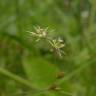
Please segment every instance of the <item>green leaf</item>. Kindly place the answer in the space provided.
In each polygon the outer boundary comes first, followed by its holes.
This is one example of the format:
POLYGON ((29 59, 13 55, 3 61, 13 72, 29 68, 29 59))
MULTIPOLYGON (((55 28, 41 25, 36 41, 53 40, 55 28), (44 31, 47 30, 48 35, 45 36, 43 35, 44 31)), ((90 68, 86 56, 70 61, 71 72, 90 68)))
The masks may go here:
POLYGON ((32 85, 38 88, 45 88, 49 86, 51 85, 49 84, 51 84, 55 81, 56 77, 56 75, 59 71, 57 67, 53 64, 52 63, 47 61, 42 58, 38 57, 34 58, 35 57, 30 57, 32 58, 24 59, 24 65, 23 63, 24 67, 24 68, 29 80, 31 81, 32 85))

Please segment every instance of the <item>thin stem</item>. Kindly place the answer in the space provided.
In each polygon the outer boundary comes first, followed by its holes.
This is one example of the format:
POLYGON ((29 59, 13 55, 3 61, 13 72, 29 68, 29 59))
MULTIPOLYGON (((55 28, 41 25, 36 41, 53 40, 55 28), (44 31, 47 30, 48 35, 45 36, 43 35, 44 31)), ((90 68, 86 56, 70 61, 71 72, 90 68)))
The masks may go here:
POLYGON ((90 18, 89 23, 89 28, 88 29, 90 33, 93 29, 94 24, 94 20, 96 11, 96 0, 92 0, 91 3, 91 9, 90 16, 89 20, 90 18))
MULTIPOLYGON (((88 63, 87 63, 76 69, 76 70, 73 71, 73 72, 71 72, 63 78, 63 79, 59 80, 59 82, 58 83, 60 83, 60 84, 63 83, 64 81, 66 81, 72 78, 74 76, 79 73, 86 68, 91 65, 90 64, 92 64, 92 62, 94 62, 94 60, 88 63)), ((96 61, 96 60, 95 61, 96 61)))
POLYGON ((38 90, 37 89, 33 87, 31 83, 27 80, 22 78, 21 77, 14 74, 3 68, 0 68, 0 73, 16 81, 29 87, 33 90, 36 91, 34 90, 38 90))
POLYGON ((72 95, 72 93, 66 92, 62 90, 58 91, 63 95, 73 96, 72 95))

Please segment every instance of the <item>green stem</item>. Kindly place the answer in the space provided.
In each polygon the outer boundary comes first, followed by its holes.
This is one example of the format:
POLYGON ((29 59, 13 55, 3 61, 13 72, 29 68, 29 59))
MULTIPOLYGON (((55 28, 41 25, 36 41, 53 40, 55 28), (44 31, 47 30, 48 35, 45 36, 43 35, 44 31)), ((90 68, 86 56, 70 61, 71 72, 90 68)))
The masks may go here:
POLYGON ((72 72, 71 72, 62 79, 59 80, 59 84, 63 83, 65 81, 69 80, 76 75, 81 72, 83 71, 81 70, 83 70, 92 64, 94 63, 92 62, 96 61, 96 60, 93 60, 93 61, 87 62, 89 63, 83 64, 83 65, 72 72))
POLYGON ((94 27, 94 21, 96 10, 96 0, 92 0, 91 3, 91 9, 90 16, 89 20, 90 18, 89 23, 89 28, 88 29, 90 33, 93 29, 94 27))
POLYGON ((29 87, 33 90, 37 90, 37 89, 33 87, 29 81, 18 76, 14 74, 3 68, 0 68, 0 73, 16 81, 29 87))

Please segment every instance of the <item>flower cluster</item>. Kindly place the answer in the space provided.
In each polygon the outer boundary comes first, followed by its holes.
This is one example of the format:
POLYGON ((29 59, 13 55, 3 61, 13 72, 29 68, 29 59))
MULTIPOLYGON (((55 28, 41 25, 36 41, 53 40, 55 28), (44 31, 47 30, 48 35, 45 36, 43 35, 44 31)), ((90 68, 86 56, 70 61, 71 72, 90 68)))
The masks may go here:
POLYGON ((62 54, 64 54, 64 51, 60 50, 66 45, 62 42, 64 41, 60 38, 56 39, 54 39, 50 41, 49 39, 49 42, 53 48, 52 51, 56 53, 59 57, 62 57, 62 54))
MULTIPOLYGON (((38 38, 46 38, 47 35, 47 30, 48 30, 48 28, 44 29, 39 26, 38 27, 34 27, 36 32, 30 32, 34 37, 38 37, 38 38)), ((28 32, 29 32, 29 31, 28 32)))
POLYGON ((56 53, 59 57, 62 57, 62 54, 64 54, 64 51, 60 50, 66 45, 62 42, 64 41, 60 38, 56 39, 54 39, 48 36, 48 28, 44 29, 39 26, 37 27, 35 27, 35 31, 37 32, 30 32, 32 36, 36 37, 38 39, 35 41, 39 41, 41 39, 45 39, 47 42, 48 40, 48 42, 51 46, 52 47, 52 51, 56 53))
POLYGON ((59 38, 58 39, 54 39, 51 41, 49 41, 52 46, 56 49, 60 49, 64 47, 66 45, 63 44, 63 40, 59 38))

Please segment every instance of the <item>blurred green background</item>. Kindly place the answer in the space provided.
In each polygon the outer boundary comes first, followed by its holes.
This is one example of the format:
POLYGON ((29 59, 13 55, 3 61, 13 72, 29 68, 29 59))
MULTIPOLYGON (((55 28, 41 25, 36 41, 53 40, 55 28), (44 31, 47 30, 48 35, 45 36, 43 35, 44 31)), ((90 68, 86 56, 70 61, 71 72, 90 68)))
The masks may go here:
POLYGON ((0 0, 0 96, 96 96, 96 4, 96 0, 0 0), (56 30, 53 32, 48 32, 53 36, 58 37, 58 36, 65 40, 64 41, 66 45, 64 49, 65 54, 62 59, 60 59, 55 56, 50 52, 48 46, 43 40, 38 43, 34 41, 33 37, 30 36, 27 31, 33 31, 34 26, 38 25, 44 28, 49 27, 49 29, 56 30), (54 90, 54 87, 52 91, 44 90, 50 86, 53 86, 54 82, 59 85, 55 88, 59 87, 61 89, 59 90, 54 90), (64 78, 62 78, 58 80, 56 80, 56 75, 61 72, 64 72, 64 78))

